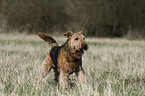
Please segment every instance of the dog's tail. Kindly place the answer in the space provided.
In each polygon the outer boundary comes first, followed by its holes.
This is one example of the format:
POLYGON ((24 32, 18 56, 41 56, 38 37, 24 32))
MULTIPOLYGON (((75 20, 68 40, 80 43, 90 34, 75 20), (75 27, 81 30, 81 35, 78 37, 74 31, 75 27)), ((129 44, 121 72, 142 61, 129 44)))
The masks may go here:
POLYGON ((54 39, 50 36, 46 34, 42 33, 38 33, 38 36, 42 39, 48 43, 49 43, 52 48, 56 46, 58 46, 58 44, 55 39, 54 39))

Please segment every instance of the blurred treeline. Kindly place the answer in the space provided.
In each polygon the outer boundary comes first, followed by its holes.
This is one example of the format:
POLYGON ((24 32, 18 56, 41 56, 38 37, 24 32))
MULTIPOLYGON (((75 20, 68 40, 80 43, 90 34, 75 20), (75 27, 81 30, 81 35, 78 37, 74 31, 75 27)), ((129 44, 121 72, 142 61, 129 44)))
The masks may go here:
POLYGON ((65 32, 69 30, 75 31, 80 31, 80 30, 84 31, 86 35, 102 37, 120 37, 127 36, 140 37, 144 37, 145 35, 145 0, 0 0, 0 30, 14 31, 16 30, 20 32, 24 32, 24 31, 32 33, 41 32, 65 32))

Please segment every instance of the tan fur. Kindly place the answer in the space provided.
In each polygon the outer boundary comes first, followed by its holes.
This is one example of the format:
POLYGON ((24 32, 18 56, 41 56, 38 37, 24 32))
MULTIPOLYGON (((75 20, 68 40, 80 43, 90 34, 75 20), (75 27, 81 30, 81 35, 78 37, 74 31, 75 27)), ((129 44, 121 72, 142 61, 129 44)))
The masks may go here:
MULTIPOLYGON (((73 73, 77 74, 76 75, 79 79, 81 83, 85 83, 83 67, 82 66, 82 54, 85 52, 83 51, 88 49, 88 46, 86 42, 85 41, 85 37, 82 33, 82 32, 75 33, 71 32, 68 32, 64 34, 68 38, 66 42, 62 45, 58 55, 57 62, 57 67, 53 64, 52 59, 49 52, 44 61, 40 69, 40 74, 36 77, 36 81, 39 82, 40 82, 41 79, 46 76, 53 67, 55 73, 55 77, 54 79, 57 83, 60 79, 60 84, 62 87, 63 88, 68 88, 68 84, 69 76, 73 73), (60 78, 59 76, 60 74, 60 78)), ((53 42, 55 41, 52 37, 48 35, 43 33, 39 33, 39 36, 44 40, 51 45, 52 48, 56 46, 58 46, 57 42, 53 42)))
POLYGON ((57 42, 50 36, 46 34, 42 33, 38 33, 38 36, 45 41, 50 44, 51 47, 58 46, 57 42))

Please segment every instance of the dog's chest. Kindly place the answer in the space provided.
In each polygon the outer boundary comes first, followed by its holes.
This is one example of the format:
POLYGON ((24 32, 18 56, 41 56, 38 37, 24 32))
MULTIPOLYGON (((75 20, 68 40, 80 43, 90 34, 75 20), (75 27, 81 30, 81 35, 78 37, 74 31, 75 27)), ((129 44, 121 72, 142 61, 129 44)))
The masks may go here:
POLYGON ((65 69, 68 73, 72 74, 74 72, 78 72, 81 66, 82 65, 80 61, 74 61, 76 62, 73 61, 71 62, 65 62, 63 65, 63 69, 65 69))
POLYGON ((73 63, 69 65, 69 68, 70 72, 77 72, 79 69, 81 64, 77 63, 73 63))

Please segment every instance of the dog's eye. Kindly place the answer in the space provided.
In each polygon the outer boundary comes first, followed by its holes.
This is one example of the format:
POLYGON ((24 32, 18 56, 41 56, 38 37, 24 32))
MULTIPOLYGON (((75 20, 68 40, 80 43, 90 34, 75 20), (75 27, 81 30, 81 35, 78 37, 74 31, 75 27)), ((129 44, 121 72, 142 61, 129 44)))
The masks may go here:
POLYGON ((75 40, 78 40, 78 38, 75 38, 75 40))

